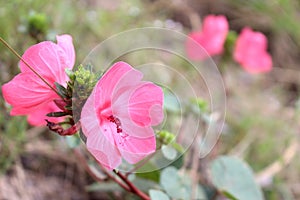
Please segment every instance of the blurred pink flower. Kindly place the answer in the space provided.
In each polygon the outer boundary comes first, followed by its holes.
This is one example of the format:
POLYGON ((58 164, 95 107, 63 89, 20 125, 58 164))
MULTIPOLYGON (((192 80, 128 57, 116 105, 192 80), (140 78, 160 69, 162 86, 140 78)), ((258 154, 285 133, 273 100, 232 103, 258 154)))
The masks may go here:
POLYGON ((87 138, 87 148, 96 159, 101 164, 108 169, 113 169, 121 165, 122 157, 127 161, 132 164, 136 163, 148 155, 154 152, 156 148, 156 141, 154 132, 151 126, 158 125, 163 119, 163 112, 162 108, 163 100, 163 93, 161 88, 150 82, 141 81, 143 74, 136 70, 126 63, 122 62, 118 62, 113 65, 102 77, 98 82, 92 93, 87 100, 81 112, 81 124, 83 132, 87 138))
POLYGON ((191 32, 188 36, 190 37, 186 43, 186 48, 188 57, 193 60, 201 60, 205 59, 209 56, 217 55, 222 53, 224 48, 224 44, 229 30, 229 26, 226 17, 222 15, 218 16, 213 15, 209 15, 205 17, 203 23, 202 30, 194 32, 191 32), (203 46, 204 50, 201 48, 203 46))
MULTIPOLYGON (((21 73, 17 75, 9 82, 2 86, 2 91, 5 101, 13 107, 10 114, 13 115, 28 115, 28 122, 32 125, 38 126, 45 125, 45 119, 48 119, 54 122, 58 122, 59 118, 51 118, 45 117, 47 113, 58 111, 60 111, 52 100, 61 98, 53 91, 35 74, 21 61, 20 66, 21 73)), ((72 69, 75 61, 75 53, 72 41, 72 36, 67 35, 56 36, 57 40, 57 44, 49 41, 45 41, 32 46, 26 50, 22 58, 44 78, 49 83, 55 88, 54 82, 60 83, 62 85, 66 85, 66 81, 69 79, 65 72, 66 68, 72 69)))
POLYGON ((270 55, 267 51, 267 40, 266 36, 259 32, 255 32, 250 29, 251 28, 245 27, 241 32, 238 38, 237 39, 235 46, 234 54, 234 58, 244 69, 250 73, 262 73, 270 71, 272 68, 272 59, 270 55))

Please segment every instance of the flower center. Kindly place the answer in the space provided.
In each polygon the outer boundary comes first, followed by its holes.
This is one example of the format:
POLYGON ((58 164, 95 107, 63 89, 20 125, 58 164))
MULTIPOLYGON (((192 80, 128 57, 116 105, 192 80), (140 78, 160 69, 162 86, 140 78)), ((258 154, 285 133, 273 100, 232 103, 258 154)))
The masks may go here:
POLYGON ((114 115, 110 115, 107 119, 111 122, 116 124, 117 133, 122 133, 121 122, 118 118, 113 116, 114 115))

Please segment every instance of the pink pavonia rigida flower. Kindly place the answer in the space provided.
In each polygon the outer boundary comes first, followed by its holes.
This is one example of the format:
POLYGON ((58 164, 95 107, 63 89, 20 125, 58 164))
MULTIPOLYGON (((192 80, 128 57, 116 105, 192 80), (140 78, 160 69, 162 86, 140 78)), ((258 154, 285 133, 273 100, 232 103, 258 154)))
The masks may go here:
POLYGON ((245 27, 241 32, 236 42, 233 56, 235 61, 237 61, 247 72, 252 73, 262 73, 269 72, 272 68, 272 59, 270 55, 267 51, 267 39, 265 35, 259 32, 255 32, 250 29, 251 28, 245 27))
MULTIPOLYGON (((46 124, 45 119, 48 119, 54 122, 58 122, 60 118, 52 118, 46 117, 46 114, 60 110, 54 102, 54 100, 61 98, 35 74, 28 68, 24 62, 20 61, 20 73, 14 77, 11 81, 2 86, 2 91, 5 101, 12 106, 11 115, 28 115, 28 121, 31 125, 40 126, 46 124)), ((45 41, 32 46, 26 50, 22 57, 22 59, 26 62, 42 77, 54 88, 55 88, 54 82, 56 82, 64 86, 69 79, 65 72, 65 68, 72 69, 75 62, 75 52, 71 36, 69 35, 56 36, 57 44, 49 41, 45 41)))
POLYGON ((152 127, 159 124, 163 119, 163 93, 161 88, 150 82, 141 81, 143 74, 136 70, 126 63, 122 62, 118 62, 113 65, 100 79, 83 107, 81 114, 81 124, 82 130, 87 139, 86 143, 87 148, 100 164, 108 169, 114 169, 120 165, 122 161, 122 157, 128 162, 132 164, 136 163, 155 151, 156 147, 156 141, 154 131, 152 127))
POLYGON ((186 49, 188 57, 193 60, 203 60, 210 56, 217 55, 221 54, 224 50, 224 45, 229 29, 229 25, 227 20, 225 16, 221 15, 217 16, 213 15, 209 15, 204 18, 202 30, 192 32, 188 34, 189 38, 186 43, 186 49), (200 48, 203 47, 204 49, 200 48))

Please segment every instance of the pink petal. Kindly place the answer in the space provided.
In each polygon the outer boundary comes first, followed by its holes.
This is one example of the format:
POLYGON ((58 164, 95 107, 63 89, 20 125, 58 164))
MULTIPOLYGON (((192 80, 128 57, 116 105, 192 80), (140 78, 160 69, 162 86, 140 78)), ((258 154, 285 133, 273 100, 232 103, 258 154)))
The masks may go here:
POLYGON ((129 101, 129 105, 128 107, 131 119, 136 123, 141 126, 142 126, 158 125, 163 119, 163 112, 162 108, 163 100, 163 93, 161 88, 149 82, 146 82, 141 84, 138 88, 136 88, 129 101))
POLYGON ((109 170, 117 168, 121 163, 122 159, 120 154, 116 146, 112 144, 111 143, 111 142, 107 140, 107 138, 103 135, 102 134, 100 130, 97 131, 99 132, 92 132, 90 133, 88 138, 87 139, 87 147, 88 149, 91 153, 97 160, 100 163, 109 170))
POLYGON ((129 135, 126 139, 126 140, 122 145, 118 145, 118 147, 121 153, 125 160, 132 164, 134 164, 138 162, 147 156, 155 152, 156 148, 156 141, 155 136, 150 137, 141 139, 130 136, 129 135))
POLYGON ((67 64, 66 62, 68 68, 71 69, 72 69, 75 63, 75 50, 73 45, 72 38, 70 35, 65 34, 65 35, 56 36, 57 42, 57 43, 65 52, 67 56, 67 64))
POLYGON ((190 59, 197 60, 202 60, 208 57, 208 55, 213 56, 213 55, 217 55, 222 53, 224 48, 224 44, 229 30, 229 27, 228 22, 225 16, 219 16, 209 15, 204 19, 203 24, 203 26, 201 31, 192 32, 189 36, 192 39, 188 39, 186 45, 187 53, 190 59), (200 48, 193 44, 192 40, 194 40, 207 51, 207 53, 200 48))
POLYGON ((193 32, 188 35, 189 37, 186 43, 186 47, 187 55, 190 59, 195 60, 203 60, 208 57, 209 57, 209 55, 202 44, 203 38, 202 40, 203 36, 202 33, 194 32, 193 32))
MULTIPOLYGON (((85 103, 83 107, 81 112, 81 116, 80 120, 83 132, 86 137, 89 137, 90 132, 94 131, 89 129, 92 127, 95 127, 95 129, 99 128, 98 126, 99 122, 97 118, 97 116, 94 103, 95 99, 94 100, 95 92, 95 88, 85 103)), ((97 129, 96 131, 98 131, 97 129)))
POLYGON ((48 86, 32 73, 28 72, 29 73, 21 73, 16 76, 9 82, 3 85, 2 88, 3 96, 7 103, 9 103, 13 108, 11 112, 12 115, 25 115, 42 106, 48 104, 48 102, 58 97, 58 95, 53 92, 48 86))
POLYGON ((132 121, 134 120, 130 119, 130 116, 125 117, 120 117, 122 130, 130 136, 132 136, 136 138, 142 139, 152 137, 154 134, 154 132, 151 126, 141 126, 134 122, 132 121))
POLYGON ((250 73, 254 74, 261 73, 269 72, 272 68, 272 61, 271 56, 267 53, 262 52, 261 54, 257 55, 257 58, 253 59, 246 59, 241 63, 244 69, 250 73))
POLYGON ((234 55, 233 56, 236 61, 241 64, 244 69, 250 73, 261 73, 270 71, 272 68, 272 59, 270 55, 267 51, 267 40, 266 36, 259 32, 255 32, 251 30, 252 29, 245 27, 241 32, 241 33, 238 38, 235 45, 234 55))
MULTIPOLYGON (((122 159, 117 147, 110 143, 103 135, 101 136, 98 135, 102 133, 96 132, 90 132, 90 134, 88 138, 87 139, 87 148, 91 154, 95 157, 98 162, 109 170, 117 168, 121 163, 122 159)), ((83 129, 83 131, 87 131, 85 130, 83 129)))
MULTIPOLYGON (((112 169, 117 167, 121 162, 121 156, 114 142, 113 135, 114 130, 112 126, 107 126, 107 124, 102 124, 102 128, 100 125, 100 119, 99 119, 94 105, 95 101, 95 97, 96 87, 84 105, 81 112, 81 118, 80 120, 83 132, 87 138, 87 147, 91 154, 96 158, 98 162, 108 169, 112 169), (107 131, 108 130, 111 132, 107 133, 107 131)), ((113 125, 115 124, 110 124, 113 125)))
POLYGON ((51 112, 55 112, 60 111, 56 105, 55 106, 54 102, 50 102, 46 105, 44 105, 40 108, 39 108, 28 114, 28 118, 27 119, 29 123, 30 124, 34 126, 42 126, 46 125, 46 123, 45 119, 46 119, 52 122, 60 122, 62 121, 64 117, 48 117, 45 115, 51 112))
MULTIPOLYGON (((42 77, 46 79, 51 83, 57 82, 63 84, 69 79, 65 73, 65 68, 68 67, 68 58, 64 50, 58 45, 48 41, 46 41, 38 44, 34 45, 27 49, 22 57, 25 61, 39 73, 42 77)), ((32 73, 30 69, 26 66, 27 65, 20 60, 20 66, 21 72, 30 72, 32 73)))
POLYGON ((138 84, 138 83, 142 78, 142 73, 138 71, 133 68, 128 64, 124 62, 117 62, 104 74, 98 82, 96 86, 95 101, 96 99, 97 103, 96 106, 100 107, 106 105, 110 106, 113 100, 113 98, 115 99, 119 97, 123 92, 127 90, 134 85, 138 84))

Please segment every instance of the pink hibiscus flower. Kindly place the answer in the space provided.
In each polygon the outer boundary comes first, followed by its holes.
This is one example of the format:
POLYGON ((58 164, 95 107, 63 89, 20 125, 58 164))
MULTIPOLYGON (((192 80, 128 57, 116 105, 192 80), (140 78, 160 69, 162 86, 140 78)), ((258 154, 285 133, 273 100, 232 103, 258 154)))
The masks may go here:
POLYGON ((229 29, 229 25, 227 20, 225 16, 221 15, 219 16, 209 15, 205 17, 203 23, 202 30, 190 33, 189 38, 186 44, 187 54, 190 59, 197 60, 202 60, 208 57, 208 55, 212 56, 217 55, 222 53, 224 49, 224 45, 229 29), (195 42, 199 44, 200 45, 196 45, 195 42), (203 47, 204 49, 200 48, 203 47), (198 46, 201 45, 201 47, 198 46))
MULTIPOLYGON (((60 118, 50 118, 46 117, 46 114, 52 112, 59 111, 59 109, 52 100, 61 98, 53 91, 35 74, 21 61, 20 66, 21 73, 17 75, 9 82, 2 86, 2 92, 4 98, 8 104, 12 105, 11 115, 28 115, 28 122, 32 125, 38 126, 45 125, 45 119, 48 119, 56 123, 60 118)), ((67 35, 56 36, 57 40, 57 44, 49 41, 45 41, 32 46, 26 50, 22 58, 25 61, 50 84, 55 88, 54 81, 62 85, 66 85, 66 83, 69 79, 65 72, 66 68, 72 69, 75 61, 75 53, 72 41, 72 36, 67 35)))
POLYGON ((259 32, 255 32, 251 30, 251 29, 247 27, 243 29, 241 33, 237 39, 235 46, 234 54, 234 58, 244 69, 250 73, 262 73, 270 71, 272 68, 272 59, 270 55, 267 51, 267 40, 266 36, 259 32))
POLYGON ((122 62, 118 62, 113 65, 102 77, 98 82, 89 98, 87 100, 81 112, 81 124, 83 132, 87 138, 86 147, 96 159, 101 164, 108 169, 113 169, 119 166, 122 161, 122 157, 127 161, 132 164, 136 163, 148 155, 154 152, 156 148, 156 141, 154 132, 151 126, 158 125, 163 119, 163 111, 162 107, 163 101, 163 93, 161 88, 150 82, 141 81, 143 74, 136 70, 126 63, 122 62))

